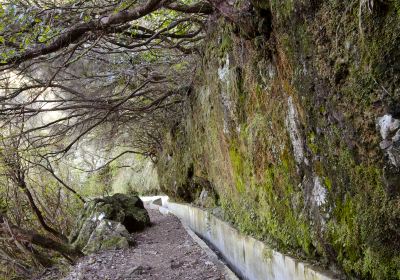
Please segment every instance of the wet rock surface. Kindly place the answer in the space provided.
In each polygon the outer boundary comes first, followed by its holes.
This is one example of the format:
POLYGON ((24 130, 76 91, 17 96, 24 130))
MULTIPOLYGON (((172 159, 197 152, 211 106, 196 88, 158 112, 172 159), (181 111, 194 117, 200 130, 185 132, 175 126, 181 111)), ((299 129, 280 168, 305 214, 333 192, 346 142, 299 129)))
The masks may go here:
POLYGON ((143 232, 132 234, 137 244, 133 247, 119 250, 110 250, 101 252, 87 256, 81 259, 78 264, 74 266, 65 278, 55 273, 48 273, 48 276, 40 278, 40 280, 60 279, 69 280, 103 280, 107 279, 112 280, 132 280, 139 279, 143 280, 148 279, 160 280, 187 279, 199 280, 210 279, 226 279, 223 272, 211 261, 207 255, 192 239, 187 233, 177 218, 171 215, 163 215, 155 210, 148 210, 153 226, 146 228, 143 232))

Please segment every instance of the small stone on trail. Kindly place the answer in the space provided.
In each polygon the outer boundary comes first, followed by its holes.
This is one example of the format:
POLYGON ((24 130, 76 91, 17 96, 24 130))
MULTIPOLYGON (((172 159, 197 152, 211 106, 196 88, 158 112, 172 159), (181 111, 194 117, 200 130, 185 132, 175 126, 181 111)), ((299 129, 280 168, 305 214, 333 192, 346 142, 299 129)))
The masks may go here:
POLYGON ((128 270, 127 273, 127 275, 141 275, 145 272, 143 271, 150 270, 146 267, 145 267, 138 265, 140 266, 133 267, 133 268, 128 270))
POLYGON ((169 266, 173 269, 176 269, 182 266, 183 264, 183 262, 177 262, 177 263, 172 260, 171 262, 171 266, 169 266))

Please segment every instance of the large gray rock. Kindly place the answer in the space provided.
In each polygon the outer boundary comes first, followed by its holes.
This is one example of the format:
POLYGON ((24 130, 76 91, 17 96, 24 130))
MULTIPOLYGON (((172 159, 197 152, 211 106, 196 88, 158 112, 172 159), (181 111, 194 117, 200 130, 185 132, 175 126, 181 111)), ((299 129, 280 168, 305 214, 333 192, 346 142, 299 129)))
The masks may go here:
POLYGON ((110 220, 102 219, 95 229, 91 234, 89 239, 86 245, 82 250, 83 254, 88 254, 99 251, 109 249, 119 249, 126 248, 133 244, 134 242, 133 238, 126 229, 121 223, 110 220))
POLYGON ((101 198, 97 198, 89 202, 87 202, 77 221, 76 227, 70 236, 70 243, 76 248, 81 250, 85 253, 91 253, 98 250, 111 249, 116 249, 128 247, 133 241, 129 234, 136 231, 140 231, 150 224, 150 218, 142 202, 139 197, 131 195, 117 194, 101 198))

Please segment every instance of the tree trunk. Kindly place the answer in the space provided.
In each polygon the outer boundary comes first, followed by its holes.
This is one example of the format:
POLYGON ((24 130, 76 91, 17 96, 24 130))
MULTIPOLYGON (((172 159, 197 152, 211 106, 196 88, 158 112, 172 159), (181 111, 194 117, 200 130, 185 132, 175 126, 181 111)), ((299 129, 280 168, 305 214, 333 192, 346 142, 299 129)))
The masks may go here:
POLYGON ((67 256, 71 260, 75 260, 80 257, 84 254, 82 252, 74 248, 65 242, 61 242, 57 241, 33 231, 23 229, 10 223, 0 214, 0 223, 1 227, 0 229, 0 233, 8 233, 12 235, 16 240, 23 242, 28 242, 34 245, 60 253, 62 255, 67 256))

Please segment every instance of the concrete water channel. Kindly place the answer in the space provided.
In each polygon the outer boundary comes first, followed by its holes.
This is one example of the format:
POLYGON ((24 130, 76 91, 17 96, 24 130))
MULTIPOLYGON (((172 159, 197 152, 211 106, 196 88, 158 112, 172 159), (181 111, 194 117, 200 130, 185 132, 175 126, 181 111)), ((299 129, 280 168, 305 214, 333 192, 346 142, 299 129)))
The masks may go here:
POLYGON ((331 272, 320 268, 285 255, 270 248, 264 243, 251 237, 243 235, 237 230, 227 223, 219 219, 207 211, 185 204, 169 202, 168 196, 155 196, 153 197, 142 197, 143 201, 153 208, 157 208, 162 214, 172 214, 176 216, 181 220, 182 224, 187 226, 197 235, 213 247, 228 265, 231 270, 235 272, 240 279, 257 280, 327 280, 340 279, 331 272))

